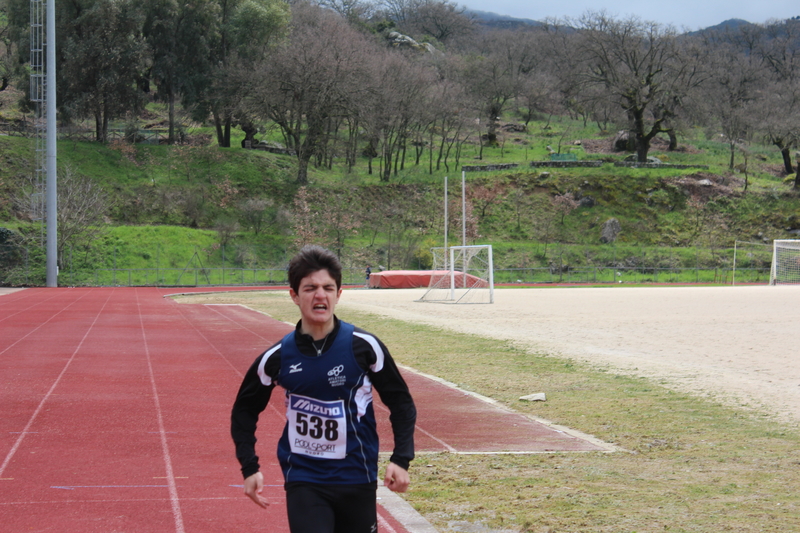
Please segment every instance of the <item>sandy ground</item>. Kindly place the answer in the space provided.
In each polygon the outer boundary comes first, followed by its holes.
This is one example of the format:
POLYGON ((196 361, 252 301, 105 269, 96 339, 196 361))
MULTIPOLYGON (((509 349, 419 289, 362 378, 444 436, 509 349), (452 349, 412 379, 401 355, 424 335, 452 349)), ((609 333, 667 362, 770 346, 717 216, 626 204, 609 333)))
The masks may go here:
POLYGON ((12 294, 10 293, 16 292, 23 289, 12 288, 8 288, 0 287, 0 296, 7 294, 12 294))
POLYGON ((620 372, 649 377, 669 387, 713 397, 724 402, 765 411, 792 425, 800 424, 800 347, 793 337, 800 312, 800 286, 747 286, 743 287, 708 287, 499 289, 495 291, 495 303, 487 305, 459 305, 416 302, 424 290, 345 290, 339 305, 371 312, 386 316, 474 334, 508 340, 535 351, 575 359, 620 372))

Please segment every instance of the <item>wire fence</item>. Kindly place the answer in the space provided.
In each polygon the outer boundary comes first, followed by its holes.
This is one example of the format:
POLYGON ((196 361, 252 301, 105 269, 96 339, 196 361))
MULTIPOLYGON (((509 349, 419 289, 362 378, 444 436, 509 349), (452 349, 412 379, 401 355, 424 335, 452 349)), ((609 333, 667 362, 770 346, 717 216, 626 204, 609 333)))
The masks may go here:
MULTIPOLYGON (((58 278, 59 286, 153 286, 176 287, 229 286, 287 286, 286 257, 276 258, 254 248, 224 247, 206 250, 188 246, 179 251, 159 248, 149 251, 115 247, 111 253, 100 256, 69 250, 62 254, 58 278)), ((495 285, 567 284, 616 284, 627 283, 680 284, 768 284, 770 276, 771 248, 763 246, 738 255, 697 251, 694 267, 680 266, 674 258, 664 267, 664 257, 648 259, 644 253, 633 262, 629 256, 610 265, 568 266, 559 261, 548 267, 498 268, 494 270, 495 285), (713 261, 705 261, 700 256, 714 257, 713 261)), ((44 286, 46 279, 45 255, 40 248, 0 245, 0 286, 44 286)), ((343 285, 359 286, 365 283, 365 266, 346 264, 343 270, 343 285)), ((373 273, 383 269, 373 264, 373 273)))
POLYGON ((768 284, 770 275, 770 267, 750 268, 709 268, 691 267, 683 268, 677 267, 657 268, 611 267, 591 267, 570 269, 564 272, 556 272, 548 268, 515 268, 494 270, 494 284, 551 284, 555 283, 578 284, 647 283, 666 284, 694 283, 699 284, 768 284))

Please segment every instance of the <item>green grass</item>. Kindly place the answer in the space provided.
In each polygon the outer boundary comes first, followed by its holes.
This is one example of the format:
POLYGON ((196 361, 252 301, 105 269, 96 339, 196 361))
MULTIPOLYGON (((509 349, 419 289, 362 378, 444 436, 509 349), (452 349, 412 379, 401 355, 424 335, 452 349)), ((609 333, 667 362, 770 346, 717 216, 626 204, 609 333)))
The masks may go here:
MULTIPOLYGON (((68 247, 63 254, 59 282, 64 285, 132 285, 257 284, 281 282, 291 246, 289 237, 268 232, 261 235, 243 234, 222 247, 217 231, 166 225, 150 226, 111 226, 90 247, 68 247)), ((711 249, 617 244, 612 245, 523 242, 501 242, 494 244, 495 283, 584 283, 605 284, 622 282, 626 284, 657 283, 695 283, 728 284, 733 281, 732 263, 733 249, 711 249), (562 273, 547 266, 548 262, 566 268, 562 273)), ((771 259, 771 247, 764 246, 738 254, 736 281, 765 283, 771 259)), ((26 248, 34 254, 16 267, 17 272, 4 277, 6 284, 35 284, 43 276, 44 255, 37 253, 38 247, 26 248)), ((355 236, 347 241, 348 249, 369 248, 369 242, 363 237, 355 236)), ((430 268, 429 260, 421 256, 413 268, 430 268)), ((355 261, 345 267, 355 269, 359 281, 363 267, 355 261)), ((4 225, 17 232, 28 227, 19 222, 4 225)), ((434 239, 419 244, 424 250, 437 245, 434 239)), ((34 228, 32 235, 38 238, 40 232, 34 228)))
MULTIPOLYGON (((653 154, 675 163, 710 164, 709 172, 727 176, 735 191, 728 197, 711 199, 700 207, 690 205, 686 188, 675 180, 698 172, 694 170, 619 168, 609 163, 595 169, 529 169, 527 161, 547 159, 547 146, 563 141, 562 152, 568 148, 583 158, 621 159, 623 154, 588 154, 573 141, 600 137, 594 125, 558 118, 545 129, 543 121, 530 122, 529 132, 508 134, 500 145, 483 147, 483 160, 476 160, 479 146, 470 143, 464 149, 459 165, 518 162, 519 169, 499 172, 469 172, 466 177, 469 187, 479 183, 502 184, 500 199, 478 218, 476 243, 494 244, 496 268, 548 268, 557 263, 574 269, 602 265, 637 268, 644 277, 648 269, 668 267, 693 268, 691 255, 707 255, 697 250, 731 249, 735 240, 757 241, 788 237, 787 229, 800 227, 797 193, 773 170, 781 161, 777 151, 768 147, 753 147, 749 194, 741 194, 740 174, 727 173, 728 146, 706 140, 701 132, 690 130, 679 142, 694 149, 670 154, 653 149, 653 154), (549 197, 560 192, 593 197, 595 206, 577 208, 562 218, 547 213, 549 197), (613 217, 619 220, 623 229, 615 245, 599 245, 601 224, 613 217), (517 207, 509 195, 522 189, 528 203, 517 207)), ((297 190, 295 158, 240 148, 241 132, 234 130, 233 148, 217 149, 213 136, 202 146, 102 145, 96 143, 64 141, 59 144, 59 165, 92 177, 112 196, 109 228, 112 234, 126 234, 126 226, 179 226, 196 228, 203 248, 223 244, 219 237, 214 244, 206 241, 222 220, 241 220, 240 204, 251 197, 271 199, 276 222, 263 236, 240 230, 228 244, 250 250, 234 252, 234 263, 280 265, 293 242, 292 211, 297 190)), ((343 260, 349 264, 390 264, 394 268, 419 268, 430 246, 442 245, 440 198, 444 175, 449 175, 451 201, 460 198, 460 171, 451 157, 449 170, 442 167, 430 174, 426 153, 416 166, 410 153, 404 168, 387 183, 422 190, 431 208, 401 229, 379 230, 379 238, 373 240, 371 222, 344 234, 343 260), (396 258, 403 239, 423 243, 401 265, 396 258)), ((373 160, 374 174, 367 174, 367 160, 361 157, 351 173, 338 159, 331 168, 310 168, 310 186, 333 195, 353 195, 349 209, 354 218, 385 207, 360 201, 360 193, 369 198, 381 197, 375 190, 388 185, 379 178, 379 159, 373 160)), ((12 218, 11 199, 18 191, 18 185, 32 173, 32 140, 5 136, 0 142, 5 165, 0 167, 0 225, 18 229, 26 224, 12 218)), ((146 253, 152 258, 161 253, 153 239, 126 236, 123 244, 142 253, 120 253, 121 244, 106 240, 96 242, 96 250, 73 250, 73 257, 83 256, 88 273, 77 274, 78 264, 71 264, 77 278, 89 279, 97 268, 107 268, 115 245, 118 268, 144 268, 146 253)), ((173 240, 166 235, 159 246, 166 256, 186 261, 183 250, 165 251, 173 240)), ((258 137, 279 140, 280 136, 273 128, 258 137)), ((221 254, 210 253, 207 260, 221 266, 221 254)), ((713 270, 719 266, 714 257, 701 266, 713 270)), ((192 128, 193 133, 212 134, 211 127, 192 128)), ((151 106, 149 111, 159 118, 164 106, 151 106)), ((670 281, 693 281, 673 272, 670 281)), ((452 212, 451 231, 460 224, 456 213, 452 212)))
POLYGON ((198 230, 177 226, 118 226, 110 228, 94 245, 88 253, 71 249, 66 252, 60 274, 60 283, 70 285, 191 285, 196 283, 214 285, 233 283, 257 284, 270 282, 268 273, 253 274, 253 270, 282 268, 284 244, 265 235, 260 242, 241 241, 224 246, 220 246, 217 232, 209 230, 198 230), (222 267, 228 269, 223 275, 222 267))
MULTIPOLYGON (((671 390, 656 381, 617 374, 613 368, 588 367, 567 358, 525 351, 508 343, 461 334, 339 308, 341 318, 356 323, 380 336, 400 363, 437 376, 494 399, 519 412, 551 420, 620 445, 627 452, 605 453, 518 455, 458 455, 445 453, 419 456, 411 466, 412 486, 405 498, 441 532, 466 522, 490 528, 523 532, 690 532, 694 533, 795 531, 800 520, 800 501, 796 489, 800 484, 800 437, 795 424, 780 423, 746 406, 735 407, 671 390), (548 401, 527 403, 517 399, 532 390, 547 391, 548 401)), ((296 321, 297 309, 284 293, 214 295, 214 301, 242 303, 272 315, 277 320, 296 321)), ((208 301, 208 297, 192 297, 183 301, 208 301)))

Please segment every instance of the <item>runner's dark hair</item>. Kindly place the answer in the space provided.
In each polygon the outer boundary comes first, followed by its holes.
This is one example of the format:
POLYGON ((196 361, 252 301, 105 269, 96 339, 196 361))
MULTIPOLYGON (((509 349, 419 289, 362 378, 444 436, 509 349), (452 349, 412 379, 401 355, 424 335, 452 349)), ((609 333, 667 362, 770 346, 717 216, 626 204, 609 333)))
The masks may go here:
POLYGON ((301 280, 311 274, 320 270, 327 270, 329 274, 335 281, 337 286, 337 290, 341 288, 342 274, 342 267, 340 262, 336 255, 322 247, 314 245, 306 245, 293 257, 289 264, 288 272, 288 276, 290 287, 297 293, 299 290, 301 280))

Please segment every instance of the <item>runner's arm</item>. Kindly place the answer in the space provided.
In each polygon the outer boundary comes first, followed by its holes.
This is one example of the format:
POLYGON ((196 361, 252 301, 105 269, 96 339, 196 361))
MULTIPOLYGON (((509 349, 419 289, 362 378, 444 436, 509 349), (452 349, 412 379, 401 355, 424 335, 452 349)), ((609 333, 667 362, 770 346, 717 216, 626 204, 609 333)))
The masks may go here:
POLYGON ((273 376, 277 376, 279 371, 279 357, 270 357, 265 366, 268 384, 263 384, 258 372, 260 361, 272 351, 269 350, 257 358, 246 374, 238 393, 231 412, 231 435, 235 445, 237 458, 241 466, 243 477, 247 478, 259 471, 260 467, 258 457, 255 451, 256 438, 255 434, 260 413, 266 408, 275 385, 273 376))
MULTIPOLYGON (((383 351, 383 366, 376 372, 369 372, 370 379, 381 400, 390 411, 390 420, 394 437, 394 449, 390 461, 408 471, 410 462, 414 457, 414 433, 416 418, 416 408, 408 387, 388 350, 382 342, 378 341, 380 347, 383 351)), ((372 364, 376 357, 373 351, 372 364)))

